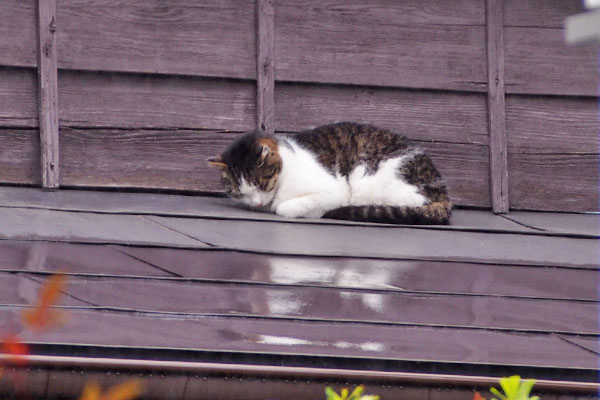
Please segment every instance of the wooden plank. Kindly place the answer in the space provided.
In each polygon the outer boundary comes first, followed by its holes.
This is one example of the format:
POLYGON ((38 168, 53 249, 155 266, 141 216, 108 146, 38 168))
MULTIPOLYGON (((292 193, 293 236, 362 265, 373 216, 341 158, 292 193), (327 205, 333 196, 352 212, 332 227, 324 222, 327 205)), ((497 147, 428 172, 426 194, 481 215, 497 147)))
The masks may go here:
POLYGON ((222 151, 237 134, 230 132, 179 130, 148 130, 98 129, 89 130, 64 128, 61 131, 62 155, 61 185, 87 187, 92 186, 150 188, 203 191, 222 191, 219 174, 207 165, 205 159, 222 151))
POLYGON ((0 126, 5 127, 38 127, 37 81, 36 70, 27 68, 12 68, 0 67, 0 103, 3 105, 0 108, 0 126))
POLYGON ((40 160, 39 149, 39 131, 32 129, 0 128, 0 183, 9 184, 41 184, 41 177, 39 173, 40 160))
POLYGON ((37 27, 36 14, 36 3, 33 1, 11 0, 5 0, 0 3, 0 33, 0 61, 0 65, 11 66, 20 66, 35 67, 37 64, 36 25, 37 27))
POLYGON ((490 180, 492 208, 495 213, 508 213, 509 207, 507 152, 507 145, 505 120, 504 71, 504 52, 503 29, 502 23, 503 19, 503 8, 504 2, 500 0, 486 0, 487 61, 488 67, 488 117, 490 141, 490 180))
MULTIPOLYGON (((0 273, 0 284, 3 289, 0 294, 0 304, 23 305, 34 305, 37 303, 39 294, 42 286, 42 281, 31 276, 32 275, 0 273)), ((89 303, 84 300, 79 299, 63 292, 55 304, 59 306, 89 306, 89 303)), ((2 324, 3 330, 6 329, 6 325, 2 324)))
POLYGON ((367 123, 393 130, 415 140, 478 144, 488 146, 489 140, 487 132, 486 105, 486 96, 482 94, 404 90, 384 88, 362 88, 324 85, 286 84, 281 83, 276 86, 275 100, 276 110, 276 131, 297 132, 325 124, 343 120, 367 123))
POLYGON ((333 0, 300 2, 288 0, 277 2, 275 22, 277 35, 275 46, 276 63, 275 75, 277 80, 328 83, 481 91, 486 91, 484 11, 483 2, 466 0, 443 4, 430 0, 422 2, 404 2, 366 1, 343 3, 333 0))
POLYGON ((254 79, 256 74, 254 1, 241 2, 234 0, 214 0, 198 2, 191 0, 165 3, 159 0, 114 1, 110 0, 73 0, 59 3, 58 16, 60 23, 58 57, 59 68, 83 70, 122 71, 133 72, 190 75, 254 79))
MULTIPOLYGON (((380 325, 410 325, 473 328, 576 334, 600 334, 599 317, 600 306, 596 303, 587 303, 553 300, 504 298, 492 296, 471 296, 432 294, 415 294, 373 291, 361 289, 356 290, 338 289, 327 287, 284 287, 243 284, 232 285, 198 282, 137 280, 118 278, 91 278, 69 277, 66 293, 91 305, 135 312, 149 311, 187 314, 191 316, 211 315, 224 316, 231 315, 318 321, 345 322, 380 325), (553 318, 546 318, 551 313, 553 318)), ((10 301, 15 304, 29 304, 17 297, 10 301)))
MULTIPOLYGON (((172 317, 85 311, 72 311, 71 323, 60 330, 45 333, 42 337, 25 331, 18 332, 24 341, 34 341, 40 343, 66 343, 91 345, 191 349, 297 355, 382 358, 394 360, 413 360, 497 364, 596 369, 597 365, 597 356, 550 335, 514 334, 501 332, 455 329, 451 330, 415 327, 389 327, 362 325, 346 326, 341 330, 339 325, 324 322, 318 323, 229 318, 176 319, 172 317), (335 339, 330 335, 333 328, 336 332, 335 339)), ((3 308, 0 313, 2 319, 11 323, 19 324, 15 309, 3 308)))
POLYGON ((563 28, 564 24, 565 18, 571 15, 579 13, 583 11, 582 2, 578 0, 505 0, 505 4, 504 25, 512 27, 536 27, 563 28))
POLYGON ((256 0, 257 26, 257 126, 257 130, 270 134, 274 133, 274 57, 274 0, 256 0))
POLYGON ((216 129, 242 131, 255 128, 255 85, 250 82, 234 81, 186 77, 115 74, 102 74, 87 72, 63 71, 59 74, 61 89, 59 95, 60 110, 59 119, 61 126, 82 127, 161 128, 216 129))
POLYGON ((597 192, 599 150, 600 140, 598 136, 600 125, 597 116, 597 101, 593 99, 579 99, 514 96, 508 96, 507 101, 507 128, 509 132, 509 165, 511 177, 509 184, 514 207, 524 209, 562 211, 591 211, 598 210, 598 190, 597 192))
POLYGON ((174 246, 190 246, 194 248, 205 248, 209 246, 189 237, 158 225, 140 216, 106 215, 100 215, 88 213, 73 213, 58 211, 23 209, 11 208, 13 209, 0 209, 0 223, 3 228, 0 234, 0 239, 33 240, 43 240, 88 243, 114 243, 146 245, 157 245, 169 243, 174 246))
POLYGON ((204 242, 234 250, 243 250, 271 254, 388 258, 393 259, 413 259, 511 263, 523 265, 557 265, 595 268, 600 252, 595 239, 577 239, 516 234, 491 235, 487 233, 430 230, 414 228, 399 228, 387 230, 371 226, 353 226, 323 225, 313 226, 304 224, 280 223, 270 225, 268 230, 264 230, 264 222, 188 219, 148 216, 151 220, 204 242), (429 243, 437 243, 434 248, 429 243))
POLYGON ((506 76, 505 88, 507 93, 591 96, 597 96, 599 79, 598 64, 598 50, 596 45, 568 46, 564 40, 564 33, 562 29, 533 27, 506 27, 504 31, 506 76), (535 64, 535 68, 530 67, 535 64))
POLYGON ((38 100, 40 139, 41 144, 40 149, 41 175, 42 188, 58 188, 59 182, 59 149, 58 126, 58 97, 56 51, 56 0, 38 0, 38 100))
POLYGON ((598 166, 600 159, 599 154, 568 154, 524 153, 509 148, 508 160, 510 169, 511 180, 509 186, 513 207, 520 210, 582 212, 599 210, 599 200, 597 185, 600 178, 598 171, 598 166))

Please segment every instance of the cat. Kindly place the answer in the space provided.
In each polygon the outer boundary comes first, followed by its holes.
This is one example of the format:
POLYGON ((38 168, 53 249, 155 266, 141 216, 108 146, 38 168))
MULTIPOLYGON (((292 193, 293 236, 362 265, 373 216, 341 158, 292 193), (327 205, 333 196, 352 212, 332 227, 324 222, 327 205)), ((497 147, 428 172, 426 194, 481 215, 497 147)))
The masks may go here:
POLYGON ((255 132, 248 133, 238 138, 220 156, 208 158, 209 165, 221 171, 222 181, 229 196, 240 200, 251 208, 272 212, 285 217, 326 218, 355 221, 400 224, 448 224, 452 208, 447 189, 431 159, 402 135, 370 125, 347 122, 340 122, 323 126, 291 136, 271 136, 255 132))

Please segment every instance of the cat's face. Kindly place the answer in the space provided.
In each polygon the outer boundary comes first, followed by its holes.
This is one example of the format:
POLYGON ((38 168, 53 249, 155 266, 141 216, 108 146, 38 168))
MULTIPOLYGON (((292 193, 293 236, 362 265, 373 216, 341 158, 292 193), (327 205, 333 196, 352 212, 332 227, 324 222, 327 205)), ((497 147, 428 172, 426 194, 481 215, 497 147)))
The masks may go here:
POLYGON ((258 209, 268 207, 274 198, 277 181, 281 170, 281 159, 278 153, 277 141, 270 137, 262 137, 254 133, 243 136, 234 142, 222 155, 208 159, 209 165, 220 170, 222 183, 227 193, 231 198, 239 200, 250 207, 258 209))

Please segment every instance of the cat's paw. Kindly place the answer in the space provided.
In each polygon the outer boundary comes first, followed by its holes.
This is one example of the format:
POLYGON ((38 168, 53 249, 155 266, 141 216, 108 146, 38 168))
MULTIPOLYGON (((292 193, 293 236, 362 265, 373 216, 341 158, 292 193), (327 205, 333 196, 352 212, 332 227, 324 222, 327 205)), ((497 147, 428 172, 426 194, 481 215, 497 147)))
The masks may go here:
POLYGON ((276 214, 284 217, 293 218, 304 217, 305 210, 301 207, 295 202, 291 201, 286 201, 277 206, 275 212, 276 214))

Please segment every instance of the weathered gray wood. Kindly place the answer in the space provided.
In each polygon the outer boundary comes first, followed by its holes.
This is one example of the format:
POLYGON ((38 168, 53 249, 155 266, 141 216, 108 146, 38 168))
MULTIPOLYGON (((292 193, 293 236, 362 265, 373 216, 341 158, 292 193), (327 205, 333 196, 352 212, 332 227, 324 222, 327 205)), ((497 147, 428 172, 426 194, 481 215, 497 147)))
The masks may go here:
POLYGON ((496 213, 506 213, 509 209, 507 151, 507 145, 505 121, 504 69, 503 14, 503 0, 486 0, 486 17, 488 80, 488 117, 490 141, 490 177, 492 210, 496 213))
POLYGON ((428 230, 411 227, 382 231, 379 227, 367 226, 357 226, 350 228, 346 226, 328 225, 311 226, 306 224, 280 223, 270 225, 268 230, 263 228, 263 222, 190 219, 148 216, 151 220, 207 243, 232 249, 291 255, 306 255, 411 259, 512 263, 522 265, 560 265, 596 268, 600 250, 595 239, 582 239, 515 234, 491 235, 487 233, 428 230))
POLYGON ((68 186, 92 186, 158 188, 203 191, 222 191, 219 172, 207 165, 206 158, 219 154, 240 133, 226 132, 179 130, 97 129, 91 130, 62 128, 61 133, 62 154, 61 169, 61 184, 68 186))
POLYGON ((61 71, 59 100, 60 106, 59 120, 62 126, 87 127, 160 128, 219 129, 239 131, 249 130, 255 127, 255 85, 251 82, 167 76, 148 76, 117 74, 101 74, 90 72, 61 71))
POLYGON ((12 68, 0 67, 0 126, 7 127, 38 127, 37 83, 36 70, 27 68, 12 68))
POLYGON ((508 96, 506 104, 507 110, 506 117, 509 134, 509 164, 511 200, 515 208, 539 210, 568 211, 591 211, 598 210, 598 167, 600 138, 598 136, 600 125, 597 115, 597 99, 588 98, 538 97, 508 96))
POLYGON ((257 27, 257 104, 256 108, 257 112, 257 130, 262 131, 268 134, 274 134, 274 128, 274 52, 274 0, 256 0, 257 27))
POLYGON ((60 21, 58 62, 60 68, 171 74, 196 75, 253 79, 256 75, 254 1, 218 0, 202 1, 186 0, 166 3, 160 0, 113 1, 109 0, 75 0, 59 2, 58 17, 60 21))
POLYGON ((594 45, 570 46, 565 43, 563 30, 552 28, 526 27, 507 27, 504 29, 506 93, 597 96, 599 79, 598 66, 598 48, 594 45))
POLYGON ((0 128, 0 183, 37 184, 41 184, 41 177, 39 171, 40 161, 39 146, 39 131, 32 129, 22 129, 0 128))
POLYGON ((38 92, 39 124, 41 145, 40 150, 41 180, 43 188, 58 188, 59 182, 59 149, 58 126, 58 97, 56 51, 56 38, 55 33, 57 28, 56 13, 56 0, 38 0, 38 92))
POLYGON ((68 242, 95 243, 113 243, 147 245, 157 245, 169 243, 174 246, 186 246, 196 248, 206 248, 208 245, 150 221, 144 217, 135 215, 101 215, 90 213, 11 208, 0 208, 0 225, 2 229, 0 233, 0 238, 4 239, 25 240, 44 240, 68 242))
POLYGON ((513 209, 581 212, 586 211, 600 211, 599 203, 598 184, 600 177, 598 173, 598 166, 600 162, 600 156, 596 153, 589 154, 531 153, 509 148, 508 158, 511 178, 508 186, 511 193, 511 202, 513 209))
POLYGON ((276 64, 275 71, 276 80, 426 88, 486 91, 484 4, 479 1, 464 1, 440 3, 435 1, 415 2, 388 2, 380 1, 340 2, 332 0, 322 1, 302 1, 287 0, 277 2, 275 20, 277 36, 275 47, 276 64))
POLYGON ((457 143, 468 143, 488 146, 489 138, 487 133, 486 98, 484 94, 403 90, 398 89, 278 83, 276 87, 275 98, 276 114, 275 119, 276 131, 298 132, 324 124, 345 120, 367 123, 396 131, 413 139, 426 141, 430 140, 457 143))
POLYGON ((0 2, 0 37, 0 65, 34 67, 37 65, 36 12, 36 1, 8 0, 4 0, 0 2))
POLYGON ((563 28, 565 18, 583 11, 582 1, 577 0, 504 0, 504 25, 512 27, 532 27, 563 28))
POLYGON ((552 232, 569 232, 584 233, 594 235, 600 235, 600 215, 586 214, 541 213, 527 212, 512 212, 509 217, 512 220, 517 221, 525 225, 552 232))

